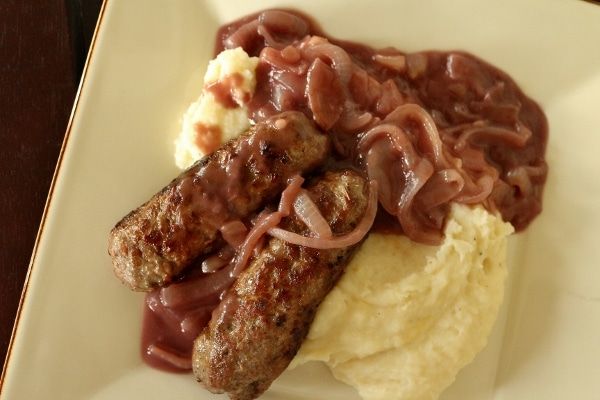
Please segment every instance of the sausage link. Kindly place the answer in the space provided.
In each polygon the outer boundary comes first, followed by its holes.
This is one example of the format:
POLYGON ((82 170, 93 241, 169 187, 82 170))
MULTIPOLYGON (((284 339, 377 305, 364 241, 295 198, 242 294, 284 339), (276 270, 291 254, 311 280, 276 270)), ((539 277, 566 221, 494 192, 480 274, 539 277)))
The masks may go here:
POLYGON ((124 217, 110 232, 108 252, 112 258, 116 275, 133 290, 146 292, 168 284, 198 257, 208 254, 221 246, 223 240, 218 230, 228 221, 245 218, 277 197, 287 184, 287 180, 293 175, 309 173, 325 163, 329 150, 329 138, 314 127, 311 121, 299 112, 286 112, 267 119, 257 124, 246 133, 228 143, 214 153, 197 162, 144 204, 124 217))
MULTIPOLYGON (((295 355, 308 332, 319 304, 336 283, 360 243, 349 247, 326 250, 308 248, 271 238, 264 249, 255 257, 240 275, 213 315, 212 320, 194 342, 193 367, 197 380, 210 391, 216 393, 226 393, 234 400, 249 400, 260 396, 287 367, 295 355)), ((366 210, 368 201, 368 185, 364 178, 353 171, 329 172, 307 189, 335 234, 342 234, 350 231, 358 224, 366 210)), ((287 230, 306 235, 306 228, 293 214, 281 223, 287 230)))

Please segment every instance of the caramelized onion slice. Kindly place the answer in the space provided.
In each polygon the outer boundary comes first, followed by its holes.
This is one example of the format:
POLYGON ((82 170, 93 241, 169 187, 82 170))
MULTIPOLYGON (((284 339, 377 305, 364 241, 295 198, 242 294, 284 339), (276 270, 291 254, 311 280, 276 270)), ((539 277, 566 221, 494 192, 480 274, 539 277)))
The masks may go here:
POLYGON ((328 223, 321 213, 317 206, 311 198, 306 190, 301 190, 296 198, 294 202, 294 210, 299 219, 306 224, 315 237, 324 239, 332 237, 333 234, 328 223))
POLYGON ((273 212, 264 211, 260 213, 254 225, 250 230, 243 241, 238 248, 239 252, 235 260, 235 265, 232 272, 232 276, 237 277, 245 267, 252 253, 262 239, 264 235, 269 229, 278 225, 282 218, 290 214, 294 201, 301 189, 304 178, 299 175, 295 175, 288 180, 288 185, 282 193, 279 205, 277 211, 273 212))
POLYGON ((246 237, 246 238, 242 244, 234 262, 235 264, 232 273, 232 277, 237 277, 244 269, 252 253, 258 246, 266 232, 272 227, 277 225, 285 215, 283 212, 279 211, 273 212, 263 211, 259 216, 255 224, 246 237))
POLYGON ((221 234, 224 239, 230 246, 234 248, 238 248, 242 243, 244 239, 247 234, 248 230, 244 223, 240 220, 236 220, 234 221, 230 221, 225 223, 219 230, 221 234))
POLYGON ((299 175, 293 175, 288 181, 288 185, 282 193, 280 201, 278 207, 278 211, 283 213, 287 216, 291 213, 294 201, 298 195, 301 190, 301 187, 304 182, 304 178, 299 175))
POLYGON ((233 281, 231 277, 231 268, 227 266, 215 272, 203 274, 194 279, 186 281, 175 283, 167 287, 160 289, 159 295, 160 302, 164 307, 172 309, 185 309, 195 304, 209 304, 213 303, 215 298, 218 298, 225 288, 229 287, 233 281))
POLYGON ((329 249, 347 247, 358 243, 367 235, 373 224, 377 210, 377 181, 371 180, 369 184, 369 196, 367 208, 363 217, 354 230, 349 233, 329 238, 309 237, 305 236, 276 227, 270 228, 267 233, 274 237, 296 245, 319 249, 329 249))

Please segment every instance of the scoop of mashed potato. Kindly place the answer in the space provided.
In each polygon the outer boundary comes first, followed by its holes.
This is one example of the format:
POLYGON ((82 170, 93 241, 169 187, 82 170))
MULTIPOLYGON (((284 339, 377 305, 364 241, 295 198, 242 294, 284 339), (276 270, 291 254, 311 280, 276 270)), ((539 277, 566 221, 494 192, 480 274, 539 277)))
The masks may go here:
POLYGON ((372 234, 361 247, 340 281, 322 303, 309 333, 291 367, 310 361, 317 360, 325 362, 336 378, 357 388, 361 397, 367 400, 414 399, 425 400, 438 398, 442 391, 453 382, 459 370, 470 362, 485 345, 503 299, 506 274, 507 238, 513 231, 512 226, 483 208, 454 204, 445 231, 445 238, 441 246, 430 246, 414 243, 405 237, 394 235, 372 234))
POLYGON ((199 159, 210 153, 215 144, 223 143, 237 136, 248 129, 250 124, 247 114, 246 103, 254 93, 256 82, 255 72, 258 62, 258 57, 249 57, 247 53, 240 48, 223 50, 215 59, 209 62, 204 78, 204 87, 197 101, 191 104, 183 117, 181 132, 175 142, 175 161, 177 166, 183 170, 199 159), (230 88, 232 98, 238 107, 228 107, 220 103, 208 89, 212 85, 220 82, 224 82, 234 76, 241 77, 230 88))

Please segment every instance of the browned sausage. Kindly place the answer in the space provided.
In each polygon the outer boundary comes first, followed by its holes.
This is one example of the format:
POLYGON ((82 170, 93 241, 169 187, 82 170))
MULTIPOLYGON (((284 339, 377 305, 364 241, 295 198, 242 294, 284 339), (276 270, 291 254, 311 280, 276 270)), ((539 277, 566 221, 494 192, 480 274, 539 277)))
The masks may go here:
POLYGON ((274 199, 286 187, 288 178, 295 174, 308 173, 323 164, 329 152, 329 138, 317 130, 311 122, 301 112, 285 112, 256 124, 250 131, 228 143, 211 155, 197 162, 154 196, 146 203, 123 218, 110 232, 109 253, 112 258, 116 275, 133 290, 148 291, 167 284, 197 258, 210 252, 222 245, 222 240, 219 230, 225 222, 246 217, 274 199))
MULTIPOLYGON (((273 380, 283 372, 295 355, 308 332, 318 306, 338 280, 359 244, 343 248, 320 250, 292 244, 272 237, 265 247, 240 275, 213 315, 211 321, 195 341, 193 359, 193 369, 198 380, 210 391, 216 393, 227 393, 233 400, 247 400, 256 398, 270 386, 273 380)), ((367 207, 369 190, 366 181, 353 171, 340 172, 329 172, 309 188, 309 193, 336 234, 346 233, 352 230, 362 218, 367 207)), ((293 213, 283 224, 288 230, 304 234, 306 229, 293 213)))

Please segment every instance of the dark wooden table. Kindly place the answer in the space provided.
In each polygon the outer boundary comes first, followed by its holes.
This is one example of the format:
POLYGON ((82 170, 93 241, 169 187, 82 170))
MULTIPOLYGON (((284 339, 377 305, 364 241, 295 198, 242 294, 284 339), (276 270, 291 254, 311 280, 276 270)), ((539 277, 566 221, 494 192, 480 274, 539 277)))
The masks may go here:
POLYGON ((0 236, 0 359, 5 360, 19 303, 47 196, 76 94, 81 72, 87 55, 87 51, 103 0, 0 0, 0 236))

